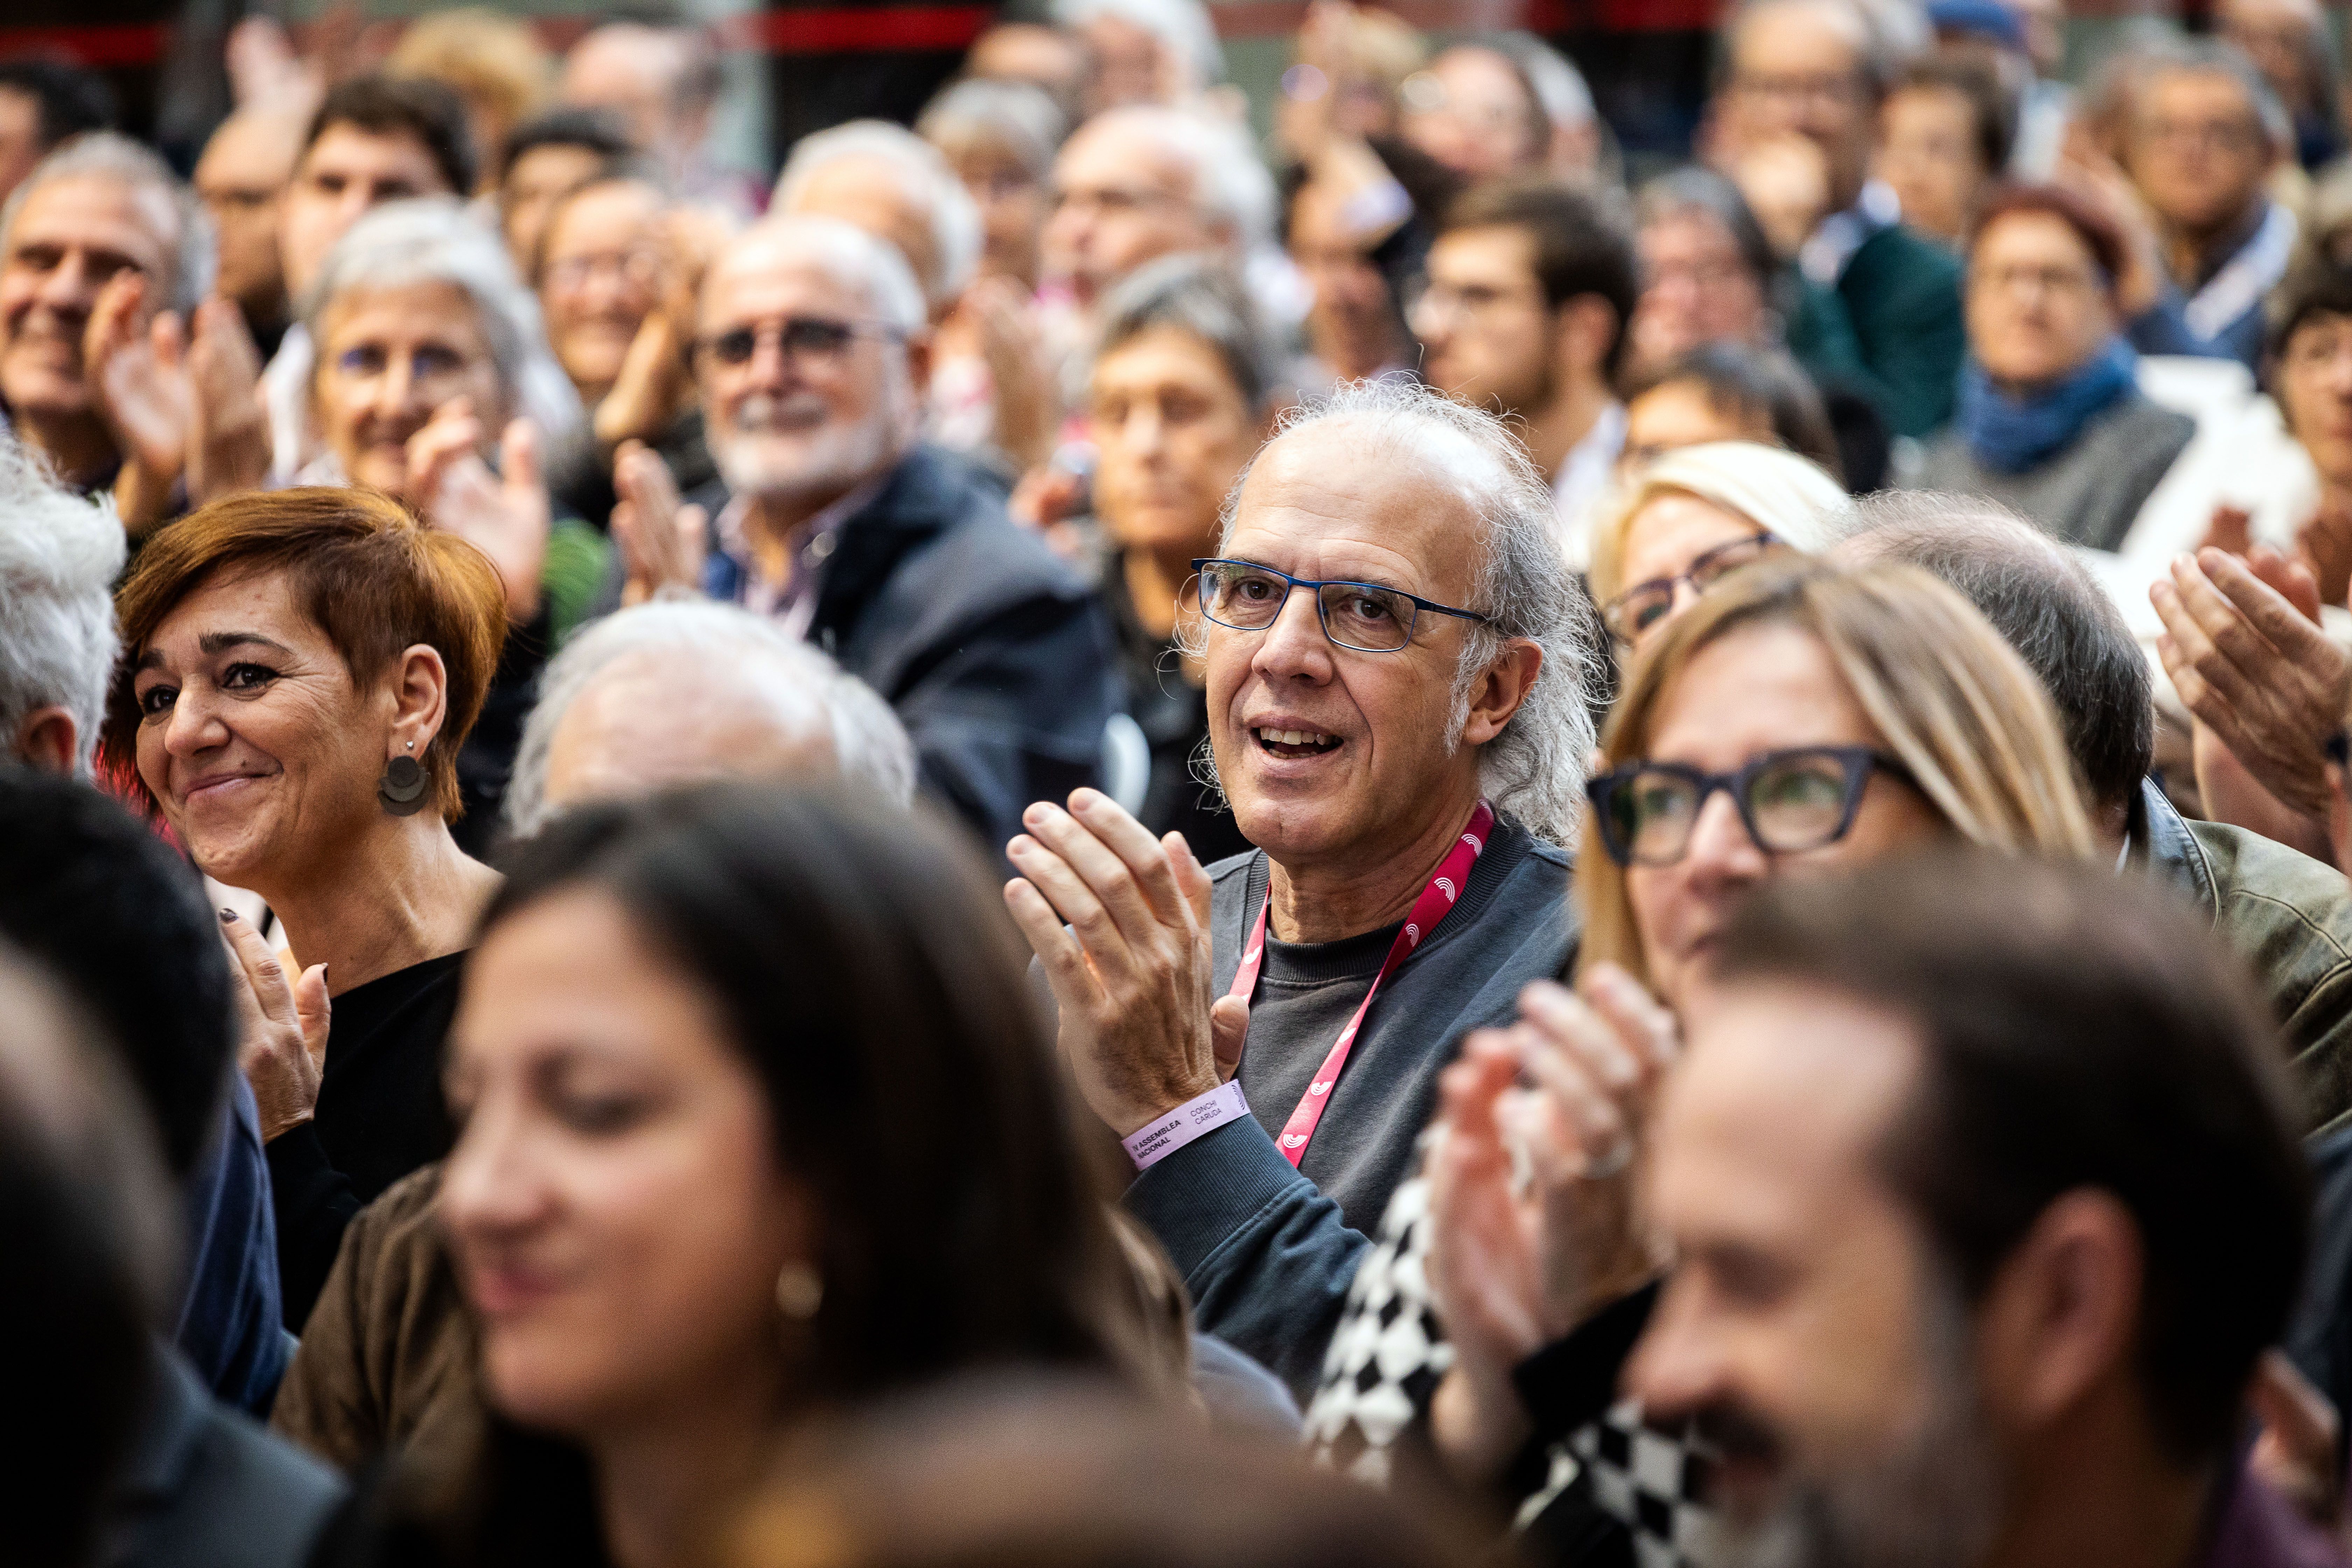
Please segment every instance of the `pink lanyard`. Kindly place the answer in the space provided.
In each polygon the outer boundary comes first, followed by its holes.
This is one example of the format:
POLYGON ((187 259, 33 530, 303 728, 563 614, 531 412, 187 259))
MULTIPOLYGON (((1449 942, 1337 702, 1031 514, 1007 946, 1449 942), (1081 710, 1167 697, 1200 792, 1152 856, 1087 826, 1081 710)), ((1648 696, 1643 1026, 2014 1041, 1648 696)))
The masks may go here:
MULTIPOLYGON (((1382 984, 1451 910, 1483 848, 1495 817, 1491 807, 1481 799, 1465 829, 1416 900, 1361 1004, 1324 1060, 1277 1140, 1285 1156, 1296 1168, 1300 1163, 1328 1102, 1328 1094, 1341 1074, 1360 1028, 1382 984)), ((1228 994, 1247 1002, 1253 995, 1262 966, 1267 929, 1267 907, 1263 905, 1228 994)))

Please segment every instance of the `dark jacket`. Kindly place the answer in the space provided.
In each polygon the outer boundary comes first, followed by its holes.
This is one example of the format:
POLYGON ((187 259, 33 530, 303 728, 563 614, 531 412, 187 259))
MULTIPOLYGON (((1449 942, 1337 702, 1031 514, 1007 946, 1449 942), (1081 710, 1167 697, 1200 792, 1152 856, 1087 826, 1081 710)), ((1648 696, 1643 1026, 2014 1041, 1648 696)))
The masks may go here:
POLYGON ((1785 334, 1790 350, 1818 381, 1851 388, 1869 397, 1898 436, 1926 437, 1948 423, 1956 404, 1958 373, 1967 349, 1960 296, 1961 264, 1949 252, 1897 224, 1878 229, 1853 252, 1832 289, 1801 285, 1785 334))
POLYGON ((328 1468, 211 1398, 180 1357, 158 1346, 150 1405, 121 1481, 110 1500, 106 1539, 98 1561, 107 1568, 295 1568, 305 1561, 345 1489, 328 1468))
POLYGON ((2224 824, 2185 821, 2152 782, 2145 782, 2129 830, 2136 852, 2156 874, 2184 890, 2260 981, 2275 1012, 2303 1095, 2306 1129, 2325 1131, 2352 1122, 2352 887, 2340 872, 2253 832, 2224 824))
MULTIPOLYGON (((913 741, 923 790, 961 816, 1000 858, 1027 805, 1097 783, 1104 730, 1120 702, 1109 628, 1084 583, 1033 534, 1011 521, 997 490, 963 461, 924 445, 904 458, 870 502, 845 521, 824 565, 809 637, 890 702, 913 741)), ((713 597, 736 601, 745 586, 736 563, 714 550, 704 584, 713 597)), ((729 498, 714 489, 698 496, 715 520, 729 498)))
POLYGON ((190 1176, 182 1197, 187 1223, 185 1282, 174 1335, 175 1346, 217 1397, 259 1418, 266 1416, 286 1369, 292 1343, 285 1329, 271 1184, 252 1091, 241 1074, 232 1072, 230 1092, 224 1097, 220 1131, 190 1176))

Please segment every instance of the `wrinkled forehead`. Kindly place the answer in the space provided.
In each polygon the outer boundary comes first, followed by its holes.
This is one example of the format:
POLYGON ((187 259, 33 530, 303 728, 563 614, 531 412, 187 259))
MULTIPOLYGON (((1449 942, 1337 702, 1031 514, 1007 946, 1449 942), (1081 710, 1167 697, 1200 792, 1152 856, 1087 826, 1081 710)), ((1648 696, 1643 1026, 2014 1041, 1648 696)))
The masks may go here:
POLYGON ((5 237, 5 249, 10 253, 32 244, 104 250, 130 258, 144 271, 160 274, 167 266, 177 217, 166 195, 159 189, 110 174, 97 172, 59 176, 43 182, 27 192, 5 237))
POLYGON ((845 317, 876 314, 877 302, 872 290, 860 279, 845 276, 816 248, 753 235, 736 243, 714 264, 701 293, 700 316, 706 329, 719 329, 781 315, 803 312, 845 317))
POLYGON ((1279 437, 1260 453, 1235 500, 1226 546, 1239 550, 1238 541, 1279 542, 1307 552, 1302 564, 1325 546, 1349 556, 1391 556, 1410 568, 1402 585, 1429 596, 1465 595, 1485 549, 1487 518, 1504 478, 1491 456, 1455 431, 1418 418, 1342 416, 1315 422, 1279 437))

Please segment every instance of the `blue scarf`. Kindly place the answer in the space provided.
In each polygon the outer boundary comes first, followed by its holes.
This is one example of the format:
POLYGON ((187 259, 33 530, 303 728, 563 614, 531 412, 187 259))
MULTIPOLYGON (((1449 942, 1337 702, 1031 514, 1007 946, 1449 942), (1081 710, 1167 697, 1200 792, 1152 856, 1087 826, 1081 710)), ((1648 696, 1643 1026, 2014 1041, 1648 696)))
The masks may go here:
POLYGON ((2118 335, 2110 339, 2105 349, 2079 369, 2036 395, 2020 401, 1997 389, 1979 363, 1971 356, 1961 374, 1958 421, 1970 451, 1989 468, 2005 474, 2021 473, 2074 441, 2086 421, 2133 389, 2137 356, 2128 342, 2118 335))

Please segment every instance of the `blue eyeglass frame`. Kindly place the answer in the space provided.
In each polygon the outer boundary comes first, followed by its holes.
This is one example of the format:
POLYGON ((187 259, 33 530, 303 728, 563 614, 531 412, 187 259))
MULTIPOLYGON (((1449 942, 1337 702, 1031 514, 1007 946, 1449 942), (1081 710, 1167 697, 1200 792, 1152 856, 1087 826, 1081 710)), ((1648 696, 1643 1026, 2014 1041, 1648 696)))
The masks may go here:
POLYGON ((1333 646, 1351 650, 1380 653, 1402 651, 1411 645, 1420 612, 1425 610, 1491 626, 1492 616, 1442 604, 1386 584, 1346 580, 1313 580, 1297 578, 1266 565, 1237 558, 1199 558, 1191 563, 1196 576, 1204 576, 1207 568, 1231 566, 1280 579, 1287 584, 1285 598, 1263 626, 1241 626, 1209 613, 1205 593, 1200 596, 1202 615, 1218 625, 1243 631, 1269 630, 1286 606, 1289 592, 1303 586, 1314 591, 1318 624, 1333 646), (1370 648, 1340 640, 1331 630, 1319 591, 1328 586, 1360 589, 1400 597, 1414 605, 1414 617, 1407 623, 1403 640, 1394 648, 1370 648))
POLYGON ((1664 773, 1686 781, 1699 792, 1692 812, 1693 829, 1710 797, 1719 791, 1728 794, 1752 843, 1768 854, 1796 853, 1838 842, 1852 830, 1871 773, 1878 771, 1916 789, 1916 776, 1899 758, 1867 746, 1810 746, 1780 749, 1761 753, 1730 773, 1715 773, 1676 763, 1634 762, 1588 780, 1584 790, 1592 805, 1604 851, 1620 866, 1664 867, 1678 863, 1688 852, 1689 836, 1671 858, 1634 860, 1630 839, 1621 839, 1612 808, 1615 796, 1643 774, 1664 773), (1837 827, 1816 844, 1781 850, 1767 844, 1756 822, 1748 793, 1758 773, 1797 758, 1829 757, 1838 761, 1844 773, 1844 794, 1837 827))

